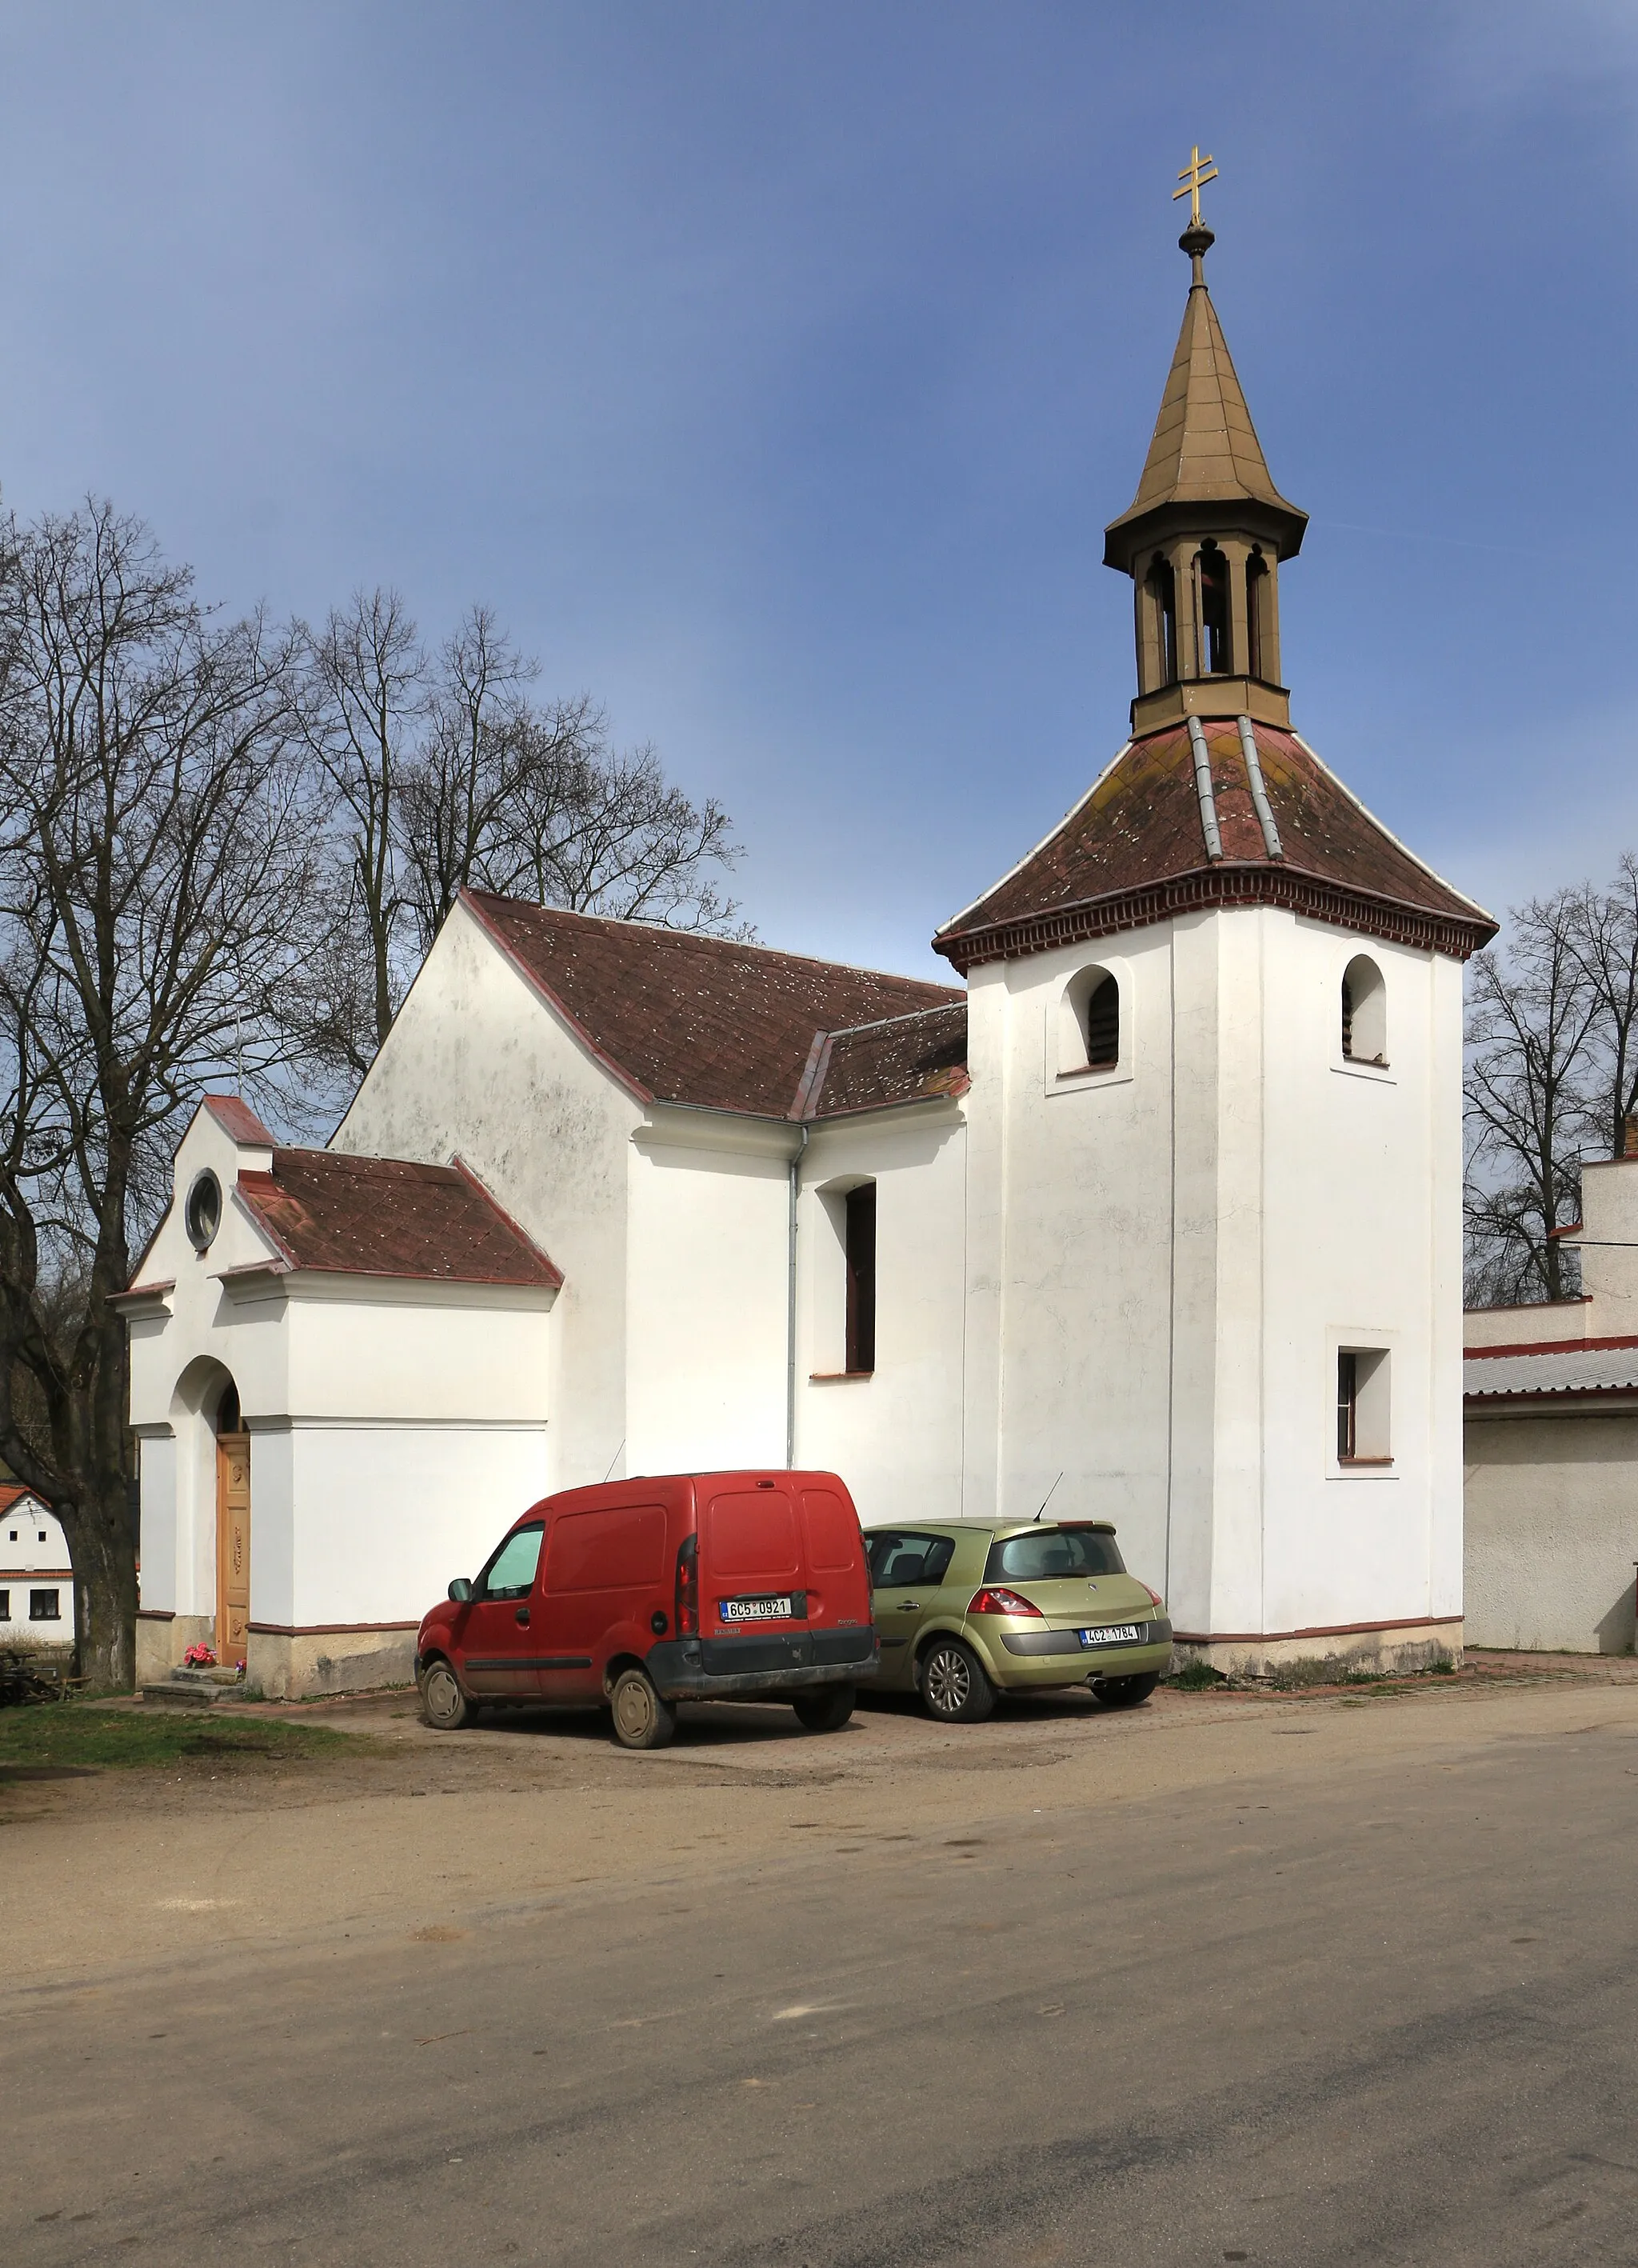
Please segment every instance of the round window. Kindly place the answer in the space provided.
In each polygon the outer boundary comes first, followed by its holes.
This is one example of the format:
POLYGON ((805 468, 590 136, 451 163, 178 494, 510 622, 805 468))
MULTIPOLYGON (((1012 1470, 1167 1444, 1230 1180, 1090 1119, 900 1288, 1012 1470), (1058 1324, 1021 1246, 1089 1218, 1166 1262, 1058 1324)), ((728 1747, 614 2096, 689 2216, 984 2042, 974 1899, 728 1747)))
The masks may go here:
POLYGON ((221 1188, 215 1173, 208 1169, 197 1174, 189 1190, 185 1206, 185 1224, 190 1241, 202 1252, 210 1244, 220 1225, 222 1204, 221 1188))

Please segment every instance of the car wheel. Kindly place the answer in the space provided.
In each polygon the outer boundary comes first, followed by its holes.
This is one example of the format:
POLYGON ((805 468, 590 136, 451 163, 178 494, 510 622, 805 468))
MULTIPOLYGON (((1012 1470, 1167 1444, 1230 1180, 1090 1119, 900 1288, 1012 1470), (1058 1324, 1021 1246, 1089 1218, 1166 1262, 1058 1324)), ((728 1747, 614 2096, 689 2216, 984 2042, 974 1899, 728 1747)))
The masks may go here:
POLYGON ((841 1684, 795 1697, 793 1706, 798 1720, 806 1730, 818 1733, 840 1731, 849 1721, 856 1705, 856 1690, 851 1684, 841 1684))
POLYGON ((421 1712, 424 1724, 435 1730, 455 1730, 468 1727, 475 1721, 477 1710, 463 1691, 450 1663, 439 1658, 427 1667, 420 1681, 421 1712))
POLYGON ((942 1637, 929 1646, 920 1665, 920 1685, 924 1704, 931 1716, 944 1721, 978 1722, 988 1718, 995 1705, 995 1690, 973 1651, 959 1639, 942 1637))
POLYGON ((1158 1672, 1091 1680, 1091 1687, 1095 1698, 1105 1706, 1113 1708, 1131 1708, 1144 1703, 1155 1690, 1159 1682, 1158 1672))
POLYGON ((621 1673, 613 1684, 611 1698, 613 1729, 618 1743, 630 1749, 649 1750, 667 1745, 675 1734, 676 1710, 660 1696, 643 1670, 632 1668, 621 1673))

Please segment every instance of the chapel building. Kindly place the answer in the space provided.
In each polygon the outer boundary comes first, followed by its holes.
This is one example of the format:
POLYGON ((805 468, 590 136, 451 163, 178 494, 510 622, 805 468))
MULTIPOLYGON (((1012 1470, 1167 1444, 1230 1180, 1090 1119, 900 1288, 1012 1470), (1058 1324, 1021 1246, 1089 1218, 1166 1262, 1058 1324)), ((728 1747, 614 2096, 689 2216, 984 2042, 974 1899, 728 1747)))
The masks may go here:
POLYGON ((1279 585, 1307 524, 1270 477, 1203 275, 1212 233, 1196 220, 1181 238, 1194 281, 1135 502, 1107 530, 1105 562, 1133 582, 1137 688, 1126 744, 1065 820, 934 938, 957 983, 944 986, 723 940, 466 893, 448 919, 328 1149, 284 1149, 236 1098, 207 1098, 177 1152, 174 1199, 127 1296, 143 1506, 140 1666, 151 1675, 209 1633, 270 1693, 405 1676, 419 1616, 541 1493, 628 1474, 791 1463, 841 1472, 867 1521, 1054 1512, 1114 1520, 1128 1565, 1166 1594, 1179 1643, 1229 1667, 1322 1653, 1404 1665, 1458 1652, 1462 1638, 1461 964, 1495 925, 1380 826, 1291 728, 1281 650, 1279 585))

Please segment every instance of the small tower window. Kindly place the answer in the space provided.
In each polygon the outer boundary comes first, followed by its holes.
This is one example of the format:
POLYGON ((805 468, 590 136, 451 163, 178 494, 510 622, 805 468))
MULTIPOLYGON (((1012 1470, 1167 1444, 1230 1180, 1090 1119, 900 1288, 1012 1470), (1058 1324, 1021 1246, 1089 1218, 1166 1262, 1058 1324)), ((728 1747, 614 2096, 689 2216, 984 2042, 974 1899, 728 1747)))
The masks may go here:
POLYGON ((1253 549, 1246 563, 1247 593, 1248 667, 1251 677, 1268 681, 1269 674, 1267 665, 1271 600, 1269 571, 1260 550, 1253 549))
POLYGON ((1085 1041, 1088 1068, 1114 1068, 1120 1054, 1120 997, 1118 982, 1113 976, 1104 975, 1090 994, 1085 1009, 1085 1041))
POLYGON ((1230 667, 1230 649, 1228 563, 1224 556, 1213 543, 1205 545, 1197 557, 1201 674, 1229 674, 1230 667))
POLYGON ((1166 684, 1175 683, 1179 678, 1175 571, 1170 563, 1157 555, 1149 570, 1147 584, 1159 628, 1162 681, 1166 684))
POLYGON ((1385 987, 1379 968, 1366 955, 1358 955, 1349 961, 1342 977, 1341 991, 1341 1054, 1344 1059, 1385 1067, 1387 1061, 1385 1026, 1385 987))
POLYGON ((847 1193, 845 1203, 846 1314, 845 1371, 851 1374, 874 1372, 876 1359, 876 1256, 877 1194, 875 1182, 867 1182, 847 1193))
POLYGON ((1066 986, 1059 1008, 1058 1076, 1073 1077, 1092 1071, 1113 1071, 1119 1066, 1121 1050, 1120 989, 1118 978, 1107 969, 1094 968, 1078 971, 1066 986))

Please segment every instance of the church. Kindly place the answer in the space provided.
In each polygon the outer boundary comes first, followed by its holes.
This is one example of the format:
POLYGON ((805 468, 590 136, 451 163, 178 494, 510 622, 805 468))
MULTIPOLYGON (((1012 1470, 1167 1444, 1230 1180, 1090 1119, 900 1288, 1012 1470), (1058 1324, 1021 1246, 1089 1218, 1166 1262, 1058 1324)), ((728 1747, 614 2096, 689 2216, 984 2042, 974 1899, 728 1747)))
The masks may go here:
POLYGON ((842 1474, 866 1521, 1054 1513, 1113 1520, 1128 1566, 1166 1594, 1180 1646, 1228 1668, 1322 1653, 1404 1667, 1459 1653, 1462 1632, 1461 965, 1496 925, 1377 822, 1290 726, 1279 597, 1307 522, 1273 482, 1207 286, 1196 187, 1183 322, 1135 500, 1106 529, 1105 563, 1133 585, 1136 687, 1126 742, 1064 820, 935 935, 948 985, 467 892, 450 916, 327 1149, 284 1148, 238 1097, 206 1097, 177 1151, 173 1200, 125 1297, 143 1506, 139 1675, 156 1677, 202 1641, 270 1695, 407 1680, 418 1617, 533 1499, 552 1490, 638 1473, 794 1463, 842 1474))

